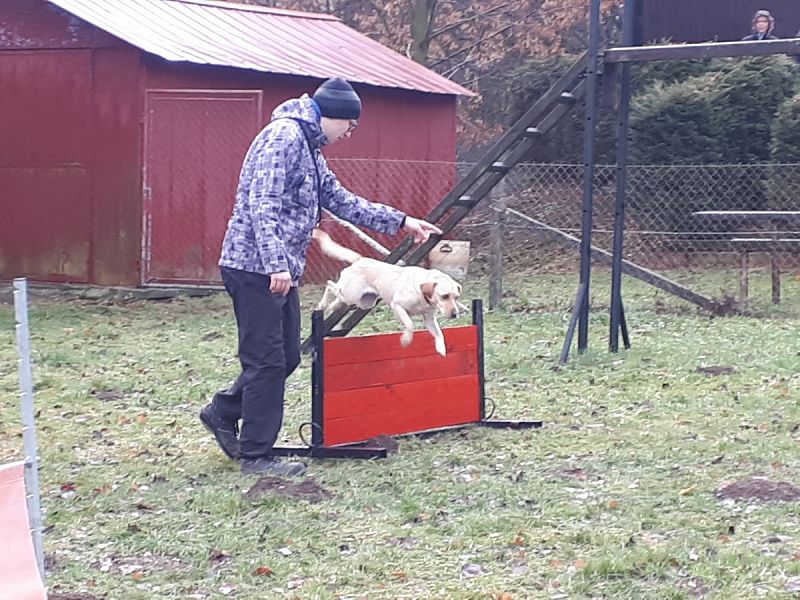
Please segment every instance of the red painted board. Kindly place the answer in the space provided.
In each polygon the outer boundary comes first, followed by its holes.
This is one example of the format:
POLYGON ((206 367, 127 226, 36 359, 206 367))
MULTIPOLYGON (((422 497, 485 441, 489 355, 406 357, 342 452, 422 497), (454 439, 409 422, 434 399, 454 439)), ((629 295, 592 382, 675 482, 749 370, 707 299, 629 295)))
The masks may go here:
MULTIPOLYGON (((326 339, 324 349, 324 360, 326 368, 334 365, 349 364, 423 356, 430 356, 432 360, 440 361, 444 358, 436 353, 432 336, 426 330, 416 331, 411 344, 405 349, 400 344, 400 333, 394 333, 326 339)), ((447 351, 466 350, 477 351, 477 327, 473 325, 443 329, 447 351)))
POLYGON ((438 355, 422 356, 356 363, 344 365, 326 366, 324 370, 324 386, 325 394, 342 391, 383 386, 453 377, 461 375, 478 375, 478 358, 475 350, 467 351, 450 352, 444 357, 438 355))
POLYGON ((479 421, 480 417, 479 386, 477 372, 471 375, 428 381, 419 381, 398 385, 390 385, 348 392, 339 392, 325 395, 324 442, 326 446, 361 442, 378 435, 397 435, 479 421))

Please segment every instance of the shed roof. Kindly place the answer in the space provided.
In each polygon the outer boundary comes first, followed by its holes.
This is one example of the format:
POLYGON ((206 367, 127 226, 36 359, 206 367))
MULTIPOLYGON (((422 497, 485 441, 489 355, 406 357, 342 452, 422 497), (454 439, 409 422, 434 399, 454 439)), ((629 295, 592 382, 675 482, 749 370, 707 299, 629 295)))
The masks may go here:
POLYGON ((47 0, 54 5, 143 50, 169 60, 249 69, 266 72, 326 78, 339 75, 353 82, 441 94, 472 95, 468 90, 348 27, 334 16, 207 0, 47 0))

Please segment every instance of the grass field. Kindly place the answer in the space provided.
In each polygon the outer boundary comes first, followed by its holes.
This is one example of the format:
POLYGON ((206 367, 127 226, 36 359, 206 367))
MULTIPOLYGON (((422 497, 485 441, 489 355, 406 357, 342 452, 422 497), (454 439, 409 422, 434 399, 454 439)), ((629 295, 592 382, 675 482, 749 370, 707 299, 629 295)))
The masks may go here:
MULTIPOLYGON (((779 311, 764 318, 713 318, 650 289, 626 282, 626 304, 633 348, 616 356, 606 352, 605 284, 596 285, 590 350, 561 369, 555 367, 568 320, 575 278, 533 276, 512 282, 504 310, 486 314, 486 390, 497 405, 496 417, 544 419, 542 430, 512 431, 473 429, 426 438, 400 440, 400 452, 378 462, 313 461, 308 482, 291 497, 270 492, 254 500, 244 494, 257 479, 241 477, 236 464, 225 459, 195 416, 211 393, 237 375, 234 325, 226 296, 118 303, 67 298, 32 299, 31 322, 50 591, 54 597, 125 599, 286 598, 329 599, 787 598, 800 586, 800 509, 791 499, 800 495, 800 428, 800 311, 779 311), (727 494, 780 495, 779 499, 734 499, 718 492, 731 482, 741 482, 727 494)), ((12 305, 0 305, 0 462, 22 458, 12 305)), ((284 441, 297 442, 297 427, 309 417, 309 369, 307 360, 289 382, 284 441)), ((387 314, 379 310, 355 331, 360 334, 395 328, 387 314)), ((800 281, 786 279, 784 298, 800 298, 800 281)), ((485 294, 483 282, 467 282, 467 298, 485 294)), ((317 294, 310 289, 303 302, 308 307, 317 294)))

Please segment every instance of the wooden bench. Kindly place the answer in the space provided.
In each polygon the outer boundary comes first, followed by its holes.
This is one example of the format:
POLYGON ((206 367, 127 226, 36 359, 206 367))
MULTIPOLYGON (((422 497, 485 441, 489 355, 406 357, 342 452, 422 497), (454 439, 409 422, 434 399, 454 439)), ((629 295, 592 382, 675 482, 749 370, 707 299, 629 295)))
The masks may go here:
POLYGON ((770 261, 772 298, 773 304, 779 304, 781 296, 781 278, 780 263, 777 254, 784 252, 800 252, 800 238, 780 238, 750 237, 743 238, 733 237, 730 242, 741 254, 740 286, 740 299, 745 302, 749 296, 749 277, 750 253, 768 253, 770 261))
POLYGON ((746 302, 749 296, 749 283, 750 255, 756 253, 768 253, 771 273, 772 304, 779 304, 781 299, 781 287, 780 254, 788 252, 800 252, 800 234, 784 231, 787 226, 800 226, 800 211, 700 211, 692 213, 695 217, 727 222, 749 227, 747 233, 732 231, 727 235, 718 238, 714 241, 741 254, 739 295, 741 301, 746 302), (752 225, 770 226, 762 230, 752 231, 752 225))

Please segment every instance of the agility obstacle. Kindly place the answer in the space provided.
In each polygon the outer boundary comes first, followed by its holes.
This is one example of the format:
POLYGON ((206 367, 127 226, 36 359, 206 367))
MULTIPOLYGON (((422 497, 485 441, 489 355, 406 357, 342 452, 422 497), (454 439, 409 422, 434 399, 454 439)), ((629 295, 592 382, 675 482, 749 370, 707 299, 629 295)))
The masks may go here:
POLYGON ((36 438, 27 305, 27 281, 22 278, 14 279, 14 298, 21 395, 21 406, 25 460, 0 466, 0 598, 18 600, 46 600, 44 581, 44 558, 42 544, 42 522, 39 495, 38 464, 38 450, 36 438))
POLYGON ((45 600, 46 596, 42 580, 37 568, 36 554, 29 526, 29 517, 26 504, 26 491, 24 479, 25 462, 0 465, 0 598, 19 600, 45 600))
POLYGON ((541 421, 512 421, 487 419, 484 369, 483 319, 482 300, 472 301, 472 325, 443 329, 447 353, 444 357, 435 352, 433 341, 427 331, 417 332, 411 344, 403 349, 400 343, 401 333, 346 337, 325 337, 324 314, 320 311, 313 312, 311 339, 312 367, 312 420, 301 427, 301 437, 306 441, 303 428, 311 428, 311 438, 306 446, 273 448, 274 454, 331 458, 378 458, 387 456, 387 449, 374 440, 379 437, 437 433, 474 425, 502 428, 522 429, 542 427, 541 421))

